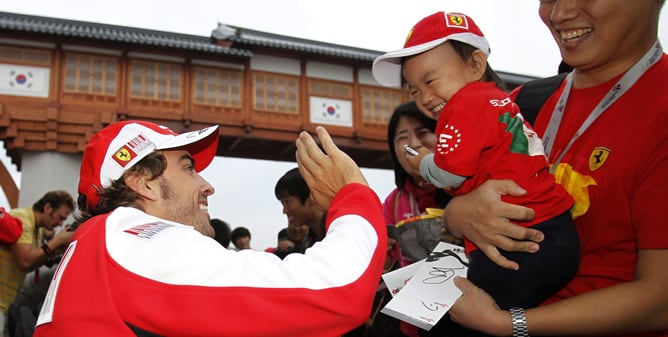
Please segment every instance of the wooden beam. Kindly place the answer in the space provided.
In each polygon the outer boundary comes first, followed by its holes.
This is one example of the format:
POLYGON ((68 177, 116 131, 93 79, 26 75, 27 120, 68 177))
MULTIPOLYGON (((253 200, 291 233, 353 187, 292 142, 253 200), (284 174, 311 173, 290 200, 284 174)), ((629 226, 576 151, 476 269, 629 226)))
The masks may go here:
POLYGON ((9 203, 9 208, 14 208, 18 207, 18 197, 19 191, 17 186, 8 170, 4 164, 4 163, 0 161, 0 184, 4 192, 9 203))

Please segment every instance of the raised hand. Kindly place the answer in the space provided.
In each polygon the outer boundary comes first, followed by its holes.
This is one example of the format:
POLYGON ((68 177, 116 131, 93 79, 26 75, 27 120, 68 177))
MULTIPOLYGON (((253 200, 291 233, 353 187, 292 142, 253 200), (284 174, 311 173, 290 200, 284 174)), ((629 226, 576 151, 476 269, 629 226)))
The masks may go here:
POLYGON ((323 209, 328 209, 331 202, 334 197, 339 190, 346 185, 352 183, 368 184, 357 164, 345 153, 336 146, 324 127, 318 126, 316 129, 316 133, 322 145, 323 150, 320 149, 311 135, 304 131, 300 133, 296 142, 297 151, 296 154, 296 159, 299 166, 299 171, 309 186, 313 200, 323 209))

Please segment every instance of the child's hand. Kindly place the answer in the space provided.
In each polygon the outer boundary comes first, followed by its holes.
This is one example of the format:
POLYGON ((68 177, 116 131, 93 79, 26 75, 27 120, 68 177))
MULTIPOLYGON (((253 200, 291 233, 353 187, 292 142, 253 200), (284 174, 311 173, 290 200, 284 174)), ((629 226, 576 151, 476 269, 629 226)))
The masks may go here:
POLYGON ((409 168, 406 168, 407 173, 412 176, 416 177, 420 177, 419 168, 420 162, 422 158, 426 155, 432 153, 424 147, 420 147, 417 149, 408 148, 414 152, 408 152, 408 149, 405 154, 408 162, 409 168), (418 153, 416 155, 411 153, 418 153))

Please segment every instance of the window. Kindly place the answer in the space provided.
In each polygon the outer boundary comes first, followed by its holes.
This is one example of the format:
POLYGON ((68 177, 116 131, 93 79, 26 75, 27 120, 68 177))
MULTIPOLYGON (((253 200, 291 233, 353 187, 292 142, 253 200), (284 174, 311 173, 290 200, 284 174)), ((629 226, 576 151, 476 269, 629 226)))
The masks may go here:
POLYGON ((348 84, 344 84, 319 80, 310 79, 308 83, 309 83, 309 94, 315 96, 320 96, 336 98, 348 99, 352 99, 352 85, 348 84))
POLYGON ((115 96, 117 91, 118 62, 116 58, 84 54, 66 53, 65 60, 64 92, 115 96))
POLYGON ((278 112, 295 114, 299 114, 298 95, 298 79, 292 76, 272 74, 254 73, 254 109, 265 111, 278 112))
POLYGON ((365 123, 372 123, 387 124, 394 110, 401 102, 401 91, 394 89, 388 89, 367 87, 369 88, 361 88, 362 99, 363 121, 365 123))
POLYGON ((197 104, 232 107, 238 108, 242 107, 242 95, 243 83, 242 79, 243 73, 239 70, 233 70, 199 67, 193 67, 193 102, 197 104))
POLYGON ((156 100, 177 102, 181 100, 182 76, 182 69, 180 65, 166 63, 145 61, 133 60, 130 65, 130 98, 156 100))
POLYGON ((51 65, 51 53, 48 51, 37 50, 31 49, 10 47, 6 46, 0 46, 0 61, 6 61, 11 63, 22 64, 36 65, 49 66, 51 65))

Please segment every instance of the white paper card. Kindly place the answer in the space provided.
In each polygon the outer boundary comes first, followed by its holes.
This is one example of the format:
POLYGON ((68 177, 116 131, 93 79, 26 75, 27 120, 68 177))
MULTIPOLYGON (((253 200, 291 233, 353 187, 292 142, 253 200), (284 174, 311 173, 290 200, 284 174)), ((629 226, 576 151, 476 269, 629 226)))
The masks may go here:
MULTIPOLYGON (((455 276, 466 277, 468 262, 463 247, 443 242, 440 242, 427 258, 421 262, 418 269, 406 284, 380 312, 409 323, 425 330, 430 330, 444 315, 461 294, 460 290, 454 285, 453 280, 455 276)), ((389 290, 397 286, 394 282, 392 286, 388 285, 389 290)))
POLYGON ((382 278, 388 290, 393 297, 407 284, 414 275, 425 260, 418 261, 401 268, 388 272, 382 275, 382 278))

